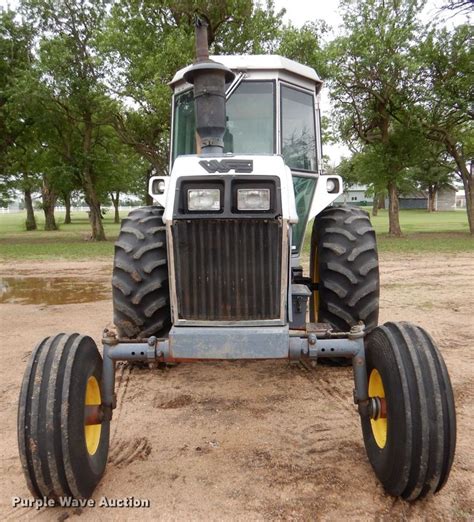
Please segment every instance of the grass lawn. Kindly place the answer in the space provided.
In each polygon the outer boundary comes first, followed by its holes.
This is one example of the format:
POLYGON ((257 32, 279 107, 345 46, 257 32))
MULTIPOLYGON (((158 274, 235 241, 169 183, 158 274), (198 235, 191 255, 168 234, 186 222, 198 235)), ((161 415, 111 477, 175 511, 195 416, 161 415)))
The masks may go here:
MULTIPOLYGON (((400 219, 403 237, 399 238, 388 237, 388 211, 380 209, 377 217, 370 217, 376 232, 379 252, 397 252, 406 253, 429 252, 461 252, 474 251, 474 239, 469 233, 466 211, 435 212, 430 214, 425 210, 401 210, 400 219)), ((304 252, 309 255, 311 227, 309 226, 306 234, 304 252)))
POLYGON ((402 238, 392 238, 388 236, 388 211, 382 209, 377 217, 371 219, 377 234, 379 249, 382 252, 456 252, 474 251, 474 237, 469 234, 469 230, 466 212, 461 210, 457 211, 428 213, 424 210, 406 210, 400 212, 400 220, 403 236, 402 238))
MULTIPOLYGON (((72 224, 68 225, 62 224, 64 220, 64 213, 56 212, 56 221, 59 226, 59 230, 50 232, 43 231, 44 223, 44 216, 42 212, 36 213, 38 231, 25 231, 25 213, 20 213, 0 214, 0 259, 8 260, 15 259, 52 259, 57 258, 81 260, 92 258, 104 258, 113 259, 114 243, 119 231, 119 225, 113 223, 113 214, 109 212, 103 220, 107 241, 101 242, 90 241, 91 230, 88 217, 86 212, 72 212, 72 224)), ((124 212, 123 217, 129 212, 124 212)))
MULTIPOLYGON (((27 232, 24 225, 25 213, 0 214, 0 259, 6 260, 23 259, 71 259, 80 260, 94 258, 112 259, 114 242, 119 232, 119 225, 113 224, 113 217, 109 212, 103 220, 107 238, 105 242, 90 242, 90 227, 87 214, 83 212, 72 213, 72 225, 63 225, 64 215, 59 212, 55 215, 61 230, 53 232, 42 231, 44 221, 43 214, 38 212, 36 216, 39 227, 38 231, 27 232)), ((382 210, 377 217, 371 219, 378 236, 379 252, 403 252, 407 253, 426 252, 465 252, 474 250, 474 240, 468 233, 467 217, 465 211, 439 212, 430 214, 422 210, 401 211, 400 216, 401 224, 404 235, 402 238, 391 238, 387 236, 388 224, 388 213, 382 210)), ((309 255, 309 242, 311 226, 307 230, 304 253, 309 255)), ((128 213, 124 211, 122 218, 128 213)))

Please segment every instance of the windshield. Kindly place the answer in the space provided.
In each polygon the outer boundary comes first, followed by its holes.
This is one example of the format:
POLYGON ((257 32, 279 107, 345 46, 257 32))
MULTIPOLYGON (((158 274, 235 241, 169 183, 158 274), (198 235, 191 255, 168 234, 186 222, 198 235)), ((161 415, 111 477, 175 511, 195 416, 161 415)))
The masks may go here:
MULTIPOLYGON (((271 154, 275 152, 275 120, 274 81, 244 81, 237 88, 226 103, 227 126, 224 138, 224 152, 271 154)), ((192 89, 175 96, 173 144, 173 160, 179 155, 196 153, 196 140, 194 102, 192 89)))
POLYGON ((268 81, 250 81, 242 82, 226 103, 227 127, 224 139, 224 152, 270 154, 274 153, 275 140, 274 135, 275 124, 274 97, 274 82, 268 81))

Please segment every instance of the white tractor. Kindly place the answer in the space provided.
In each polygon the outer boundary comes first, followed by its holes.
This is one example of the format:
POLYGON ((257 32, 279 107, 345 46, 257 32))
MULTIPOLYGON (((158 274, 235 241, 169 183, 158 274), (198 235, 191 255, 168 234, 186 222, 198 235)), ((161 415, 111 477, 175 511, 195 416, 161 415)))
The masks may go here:
POLYGON ((447 480, 453 460, 456 434, 453 395, 445 364, 431 337, 421 328, 409 323, 387 323, 378 327, 379 277, 375 234, 367 213, 357 208, 330 206, 343 190, 340 176, 325 176, 321 169, 321 125, 319 99, 322 83, 313 69, 278 56, 222 56, 209 59, 206 26, 201 23, 196 27, 197 57, 195 64, 177 73, 171 83, 173 90, 171 176, 153 176, 149 189, 157 204, 133 211, 123 220, 115 252, 113 276, 114 331, 104 331, 102 356, 91 338, 77 334, 61 334, 41 340, 30 358, 21 389, 18 424, 20 454, 29 489, 34 496, 55 499, 63 496, 90 497, 104 472, 108 453, 110 423, 115 405, 114 378, 116 361, 186 363, 199 360, 280 359, 353 363, 354 401, 359 411, 367 454, 378 478, 389 493, 411 501, 439 491, 447 480), (304 275, 300 260, 306 229, 311 222, 310 274, 304 275))

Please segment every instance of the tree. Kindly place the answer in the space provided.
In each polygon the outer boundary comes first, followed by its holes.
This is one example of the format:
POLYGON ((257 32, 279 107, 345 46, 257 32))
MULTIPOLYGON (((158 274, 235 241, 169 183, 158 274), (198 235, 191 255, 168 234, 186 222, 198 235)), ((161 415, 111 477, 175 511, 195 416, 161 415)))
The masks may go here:
POLYGON ((447 159, 447 155, 443 147, 439 144, 425 138, 417 142, 417 160, 409 172, 414 186, 428 192, 428 204, 427 209, 430 213, 436 210, 435 205, 437 194, 441 189, 451 187, 453 180, 453 174, 455 170, 454 164, 447 159))
POLYGON ((472 42, 474 31, 468 24, 457 26, 453 31, 433 29, 417 50, 420 67, 420 80, 415 87, 418 100, 415 113, 419 120, 427 137, 434 142, 442 145, 455 164, 457 172, 463 183, 466 196, 466 207, 470 231, 474 235, 474 178, 472 170, 472 164, 474 156, 474 110, 472 104, 474 97, 474 78, 472 66, 473 55, 472 42))
MULTIPOLYGON (((63 155, 64 137, 73 132, 78 133, 73 126, 68 129, 68 123, 55 108, 51 101, 51 92, 49 88, 41 79, 41 71, 34 65, 22 74, 17 76, 14 89, 10 97, 11 115, 14 121, 27 121, 28 125, 22 133, 18 142, 17 166, 24 172, 35 173, 42 199, 41 207, 45 215, 45 230, 56 230, 57 226, 54 213, 55 207, 59 196, 71 191, 77 184, 73 177, 72 154, 63 155)), ((68 143, 68 150, 72 150, 73 145, 68 143)))
POLYGON ((41 34, 39 50, 39 65, 44 83, 49 89, 51 104, 78 133, 80 149, 76 155, 77 171, 90 213, 92 240, 105 240, 105 235, 101 217, 100 202, 97 192, 98 177, 94 163, 94 153, 102 127, 110 124, 110 114, 113 103, 107 98, 102 81, 105 72, 102 59, 96 48, 97 40, 104 27, 107 11, 107 0, 76 2, 72 0, 25 0, 22 4, 22 12, 31 22, 37 24, 41 34))
POLYGON ((99 173, 99 180, 98 189, 102 202, 109 198, 114 206, 114 223, 120 223, 119 208, 121 195, 128 194, 137 194, 144 195, 148 190, 148 184, 143 184, 144 174, 147 170, 146 161, 127 145, 123 144, 112 128, 105 128, 103 132, 102 138, 96 154, 96 167, 99 173))
MULTIPOLYGON (((373 205, 372 214, 376 216, 379 208, 384 208, 384 201, 387 194, 386 181, 383 173, 390 170, 392 168, 393 155, 382 144, 377 145, 365 146, 359 151, 353 154, 351 158, 343 160, 340 164, 337 169, 338 174, 342 176, 345 183, 349 186, 356 184, 367 185, 367 193, 373 195, 373 205)), ((410 177, 408 168, 403 170, 404 175, 399 177, 397 188, 397 203, 398 201, 398 194, 407 193, 415 188, 415 184, 410 177)))
POLYGON ((326 23, 322 21, 306 22, 300 29, 290 25, 281 30, 281 34, 279 44, 277 49, 277 53, 291 59, 314 68, 320 77, 324 78, 329 75, 327 58, 324 51, 323 38, 328 32, 328 27, 326 23))
POLYGON ((33 38, 34 34, 31 26, 16 20, 14 11, 1 9, 0 14, 0 62, 0 170, 2 174, 2 185, 6 191, 19 190, 23 192, 27 215, 26 220, 26 230, 33 230, 37 229, 32 200, 32 192, 38 188, 38 180, 31 170, 31 130, 33 122, 21 109, 24 102, 18 104, 18 100, 15 96, 17 83, 30 70, 33 60, 32 52, 33 38))
POLYGON ((413 43, 424 30, 416 17, 425 2, 421 0, 368 0, 364 2, 353 2, 349 0, 342 0, 342 16, 346 33, 332 42, 329 48, 331 89, 341 137, 356 151, 373 149, 383 168, 376 176, 383 180, 389 194, 389 235, 401 236, 398 201, 399 184, 403 182, 410 159, 416 148, 414 137, 417 131, 407 122, 402 120, 401 115, 408 113, 412 102, 410 94, 416 73, 416 65, 412 51, 413 43))

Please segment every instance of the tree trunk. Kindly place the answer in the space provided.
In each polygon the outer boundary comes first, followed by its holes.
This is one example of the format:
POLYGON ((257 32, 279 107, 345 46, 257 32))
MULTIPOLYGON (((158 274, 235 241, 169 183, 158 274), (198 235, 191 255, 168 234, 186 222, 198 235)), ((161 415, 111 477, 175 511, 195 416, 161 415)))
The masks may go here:
POLYGON ((119 200, 120 192, 116 190, 115 194, 115 198, 113 192, 109 193, 114 207, 114 223, 119 225, 120 221, 119 208, 119 200))
POLYGON ((89 216, 91 227, 91 239, 97 241, 105 241, 106 239, 102 221, 99 199, 96 192, 96 188, 94 184, 92 168, 90 161, 90 157, 92 146, 92 134, 93 126, 91 116, 89 112, 85 112, 84 117, 84 128, 83 151, 86 159, 82 174, 83 187, 85 194, 85 198, 90 209, 90 216, 89 216))
POLYGON ((399 219, 399 205, 398 192, 396 184, 393 180, 388 182, 389 204, 389 236, 400 237, 402 234, 399 219))
POLYGON ((466 176, 462 176, 462 179, 465 192, 466 205, 466 209, 468 220, 469 227, 471 235, 474 235, 474 180, 472 170, 472 160, 470 166, 471 171, 470 174, 466 167, 466 176))
POLYGON ((146 172, 145 177, 145 184, 146 188, 145 197, 145 203, 148 207, 149 206, 153 205, 153 198, 148 192, 149 181, 154 171, 154 166, 150 165, 146 172))
POLYGON ((378 209, 385 209, 385 196, 383 192, 379 194, 379 198, 378 209))
POLYGON ((379 197, 377 193, 375 193, 373 199, 372 212, 372 216, 377 216, 378 214, 379 197))
POLYGON ((91 240, 102 241, 106 240, 105 233, 102 222, 100 204, 94 190, 93 192, 89 192, 85 199, 89 207, 89 219, 91 226, 91 240))
POLYGON ((431 185, 431 183, 428 187, 428 209, 427 207, 428 212, 435 212, 436 210, 436 204, 435 206, 437 191, 438 193, 437 187, 435 184, 431 185))
POLYGON ((30 189, 24 189, 25 206, 27 214, 26 219, 26 230, 30 231, 33 230, 37 230, 37 226, 32 202, 31 191, 30 189))
POLYGON ((41 192, 42 194, 42 203, 43 211, 45 216, 45 220, 44 231, 53 231, 58 229, 55 220, 54 209, 56 202, 57 197, 53 190, 50 187, 47 181, 43 179, 43 184, 41 192))
POLYGON ((446 139, 445 143, 448 152, 454 159, 458 168, 460 176, 462 180, 465 192, 467 214, 470 234, 474 236, 474 183, 473 160, 469 161, 469 168, 464 156, 458 149, 456 145, 453 141, 446 139))
POLYGON ((471 178, 471 182, 472 183, 468 184, 468 189, 466 193, 466 202, 468 218, 469 226, 471 235, 474 235, 474 189, 473 184, 471 178))
POLYGON ((65 215, 64 224, 71 224, 71 196, 70 192, 64 192, 63 197, 65 205, 65 215))

